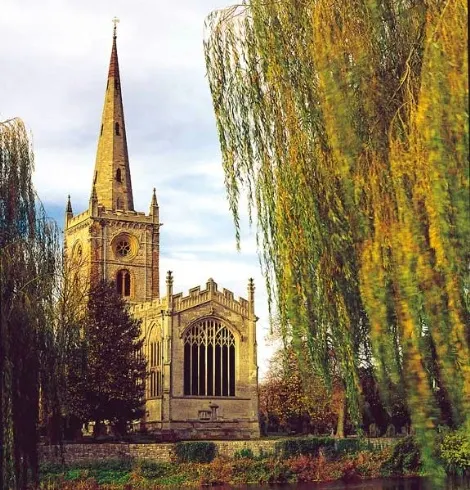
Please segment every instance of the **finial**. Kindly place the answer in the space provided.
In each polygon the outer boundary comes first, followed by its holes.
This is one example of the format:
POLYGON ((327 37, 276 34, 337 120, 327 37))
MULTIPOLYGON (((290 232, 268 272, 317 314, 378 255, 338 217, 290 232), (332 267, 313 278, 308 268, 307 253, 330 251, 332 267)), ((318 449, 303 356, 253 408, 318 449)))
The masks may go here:
POLYGON ((120 21, 118 17, 117 19, 116 15, 112 20, 113 24, 114 24, 113 31, 113 39, 116 39, 117 35, 116 33, 117 31, 117 23, 121 22, 120 21))
POLYGON ((151 201, 152 206, 156 206, 158 205, 157 202, 156 192, 156 188, 153 188, 152 200, 151 201))
POLYGON ((173 284, 173 280, 172 271, 168 271, 167 273, 166 282, 168 286, 172 285, 173 284))
POLYGON ((71 197, 72 196, 68 195, 67 205, 66 207, 66 211, 67 213, 71 213, 73 212, 72 209, 71 201, 71 197))

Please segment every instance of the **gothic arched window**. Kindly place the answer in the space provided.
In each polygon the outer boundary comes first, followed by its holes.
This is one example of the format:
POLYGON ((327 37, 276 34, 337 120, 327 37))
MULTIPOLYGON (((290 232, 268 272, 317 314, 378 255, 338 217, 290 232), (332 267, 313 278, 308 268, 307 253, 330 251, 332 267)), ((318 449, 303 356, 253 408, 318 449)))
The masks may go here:
POLYGON ((161 396, 163 391, 162 380, 163 382, 162 373, 162 345, 160 341, 154 341, 149 343, 148 362, 149 371, 147 393, 148 398, 153 398, 161 396))
POLYGON ((122 180, 121 169, 117 169, 116 172, 116 181, 118 182, 122 182, 122 180))
POLYGON ((130 297, 131 285, 131 278, 130 274, 128 270, 123 269, 123 270, 118 271, 116 281, 117 292, 122 296, 126 297, 130 297))
POLYGON ((120 127, 118 122, 116 122, 115 125, 115 133, 116 135, 120 135, 120 127))
POLYGON ((235 339, 230 330, 222 325, 219 321, 212 319, 206 319, 195 325, 188 330, 184 338, 184 394, 199 396, 235 396, 235 339))

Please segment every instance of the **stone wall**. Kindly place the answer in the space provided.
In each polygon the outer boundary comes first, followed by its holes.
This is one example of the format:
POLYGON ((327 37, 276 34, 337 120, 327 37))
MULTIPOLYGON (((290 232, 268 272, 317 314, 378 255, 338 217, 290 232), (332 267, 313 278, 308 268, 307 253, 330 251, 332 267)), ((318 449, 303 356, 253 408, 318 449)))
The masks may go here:
MULTIPOLYGON (((121 459, 144 460, 159 462, 167 462, 171 461, 175 444, 171 443, 132 444, 128 443, 111 443, 109 444, 67 444, 63 445, 65 463, 70 464, 82 462, 121 459)), ((268 454, 274 452, 275 445, 280 439, 266 439, 264 440, 226 441, 215 441, 217 455, 228 457, 234 457, 236 453, 244 449, 250 449, 256 457, 261 453, 268 454)), ((55 446, 49 446, 41 445, 39 449, 40 462, 54 462, 59 463, 61 460, 59 448, 55 446)), ((398 439, 386 438, 368 439, 373 445, 379 448, 394 444, 398 439)))

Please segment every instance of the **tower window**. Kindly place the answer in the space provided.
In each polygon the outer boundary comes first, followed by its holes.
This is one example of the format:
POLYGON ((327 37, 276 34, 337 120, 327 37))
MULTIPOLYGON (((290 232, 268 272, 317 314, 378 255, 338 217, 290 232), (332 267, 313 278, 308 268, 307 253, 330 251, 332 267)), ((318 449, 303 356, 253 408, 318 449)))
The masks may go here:
POLYGON ((117 278, 116 283, 117 291, 121 296, 128 297, 130 296, 131 283, 131 279, 129 271, 125 270, 120 270, 117 274, 117 278))
POLYGON ((120 240, 117 244, 116 246, 116 250, 119 255, 123 257, 127 257, 131 252, 131 245, 129 241, 127 240, 120 240))
POLYGON ((188 331, 184 339, 184 395, 201 396, 235 396, 235 339, 230 330, 214 319, 208 319, 197 324, 188 331))
POLYGON ((118 182, 122 182, 122 180, 121 169, 117 169, 116 172, 116 181, 118 182))
POLYGON ((120 135, 120 127, 118 122, 116 122, 115 125, 115 133, 116 135, 120 135))
POLYGON ((103 123, 101 126, 100 135, 104 134, 103 133, 103 123))

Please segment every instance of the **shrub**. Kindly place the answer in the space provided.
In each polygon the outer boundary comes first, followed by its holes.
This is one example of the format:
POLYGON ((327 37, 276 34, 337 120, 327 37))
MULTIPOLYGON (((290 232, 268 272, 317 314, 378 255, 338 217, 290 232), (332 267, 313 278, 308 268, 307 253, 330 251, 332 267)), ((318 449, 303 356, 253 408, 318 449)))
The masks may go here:
POLYGON ((439 456, 443 461, 447 472, 452 475, 460 475, 462 476, 470 472, 470 435, 462 429, 461 430, 449 433, 444 436, 439 448, 439 456))
POLYGON ((216 457, 209 465, 205 465, 198 468, 199 476, 199 486, 206 486, 223 485, 228 482, 232 481, 233 470, 231 461, 221 457, 216 457))
POLYGON ((354 454, 364 450, 368 450, 372 448, 371 444, 363 439, 336 439, 329 437, 306 437, 302 438, 293 438, 280 441, 275 445, 275 453, 283 458, 287 458, 304 455, 318 456, 321 448, 324 454, 331 458, 339 457, 348 454, 354 454))
POLYGON ((213 442, 203 441, 196 441, 192 442, 180 442, 175 445, 175 454, 177 462, 182 463, 194 462, 205 463, 209 463, 214 459, 216 451, 216 447, 213 442))
POLYGON ((281 440, 275 444, 275 454, 284 458, 288 458, 303 455, 307 455, 318 456, 320 448, 330 449, 334 448, 335 442, 334 438, 324 437, 305 437, 303 438, 293 438, 281 440))
POLYGON ((273 460, 256 460, 244 458, 232 461, 232 483, 237 484, 246 484, 257 483, 261 484, 286 482, 291 474, 288 467, 285 463, 273 460))
POLYGON ((171 473, 171 465, 166 463, 162 463, 151 461, 141 460, 138 465, 139 474, 146 479, 151 480, 155 480, 171 473))
POLYGON ((330 451, 329 455, 330 454, 336 457, 341 456, 348 454, 355 454, 361 451, 368 450, 372 450, 373 448, 372 444, 364 439, 357 438, 355 439, 336 439, 334 446, 330 451))
POLYGON ((63 474, 65 470, 66 472, 66 468, 63 464, 59 463, 45 462, 40 464, 39 469, 40 475, 56 475, 63 474))
POLYGON ((236 459, 240 459, 244 458, 253 459, 255 458, 253 451, 249 448, 244 448, 240 450, 235 452, 234 457, 236 459))
POLYGON ((392 474, 404 475, 408 473, 414 473, 418 472, 421 466, 421 456, 419 447, 412 436, 408 436, 397 443, 393 449, 392 456, 383 464, 383 472, 388 475, 392 474))

